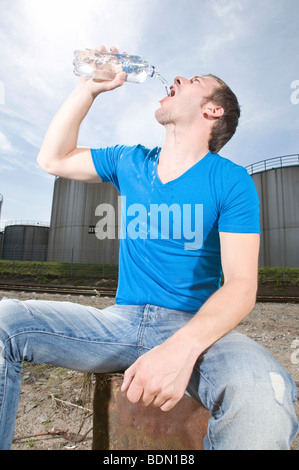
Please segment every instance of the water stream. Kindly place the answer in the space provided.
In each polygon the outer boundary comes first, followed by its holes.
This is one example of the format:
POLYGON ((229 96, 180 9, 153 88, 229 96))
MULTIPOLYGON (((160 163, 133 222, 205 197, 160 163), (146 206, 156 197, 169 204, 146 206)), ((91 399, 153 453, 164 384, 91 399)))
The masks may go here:
POLYGON ((168 96, 171 96, 170 88, 168 83, 167 80, 158 73, 156 76, 163 84, 165 88, 166 92, 168 96))

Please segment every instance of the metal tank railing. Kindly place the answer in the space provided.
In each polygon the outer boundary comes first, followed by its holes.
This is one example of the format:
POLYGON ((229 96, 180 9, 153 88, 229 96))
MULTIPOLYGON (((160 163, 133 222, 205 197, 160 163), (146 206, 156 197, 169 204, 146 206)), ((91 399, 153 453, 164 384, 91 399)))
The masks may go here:
POLYGON ((277 168, 287 167, 292 166, 299 165, 299 154, 292 154, 288 155, 280 156, 264 160, 246 166, 247 171, 251 175, 256 173, 265 171, 277 168))
POLYGON ((9 226, 20 225, 24 225, 29 226, 27 225, 34 226, 49 227, 51 223, 43 221, 25 220, 12 220, 10 221, 6 221, 5 223, 5 227, 9 226))

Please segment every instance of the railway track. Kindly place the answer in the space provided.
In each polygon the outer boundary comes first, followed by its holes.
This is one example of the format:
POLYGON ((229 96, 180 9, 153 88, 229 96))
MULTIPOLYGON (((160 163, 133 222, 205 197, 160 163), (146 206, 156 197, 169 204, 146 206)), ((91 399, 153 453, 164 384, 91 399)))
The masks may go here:
POLYGON ((266 303, 266 302, 281 303, 299 303, 299 296, 280 296, 272 295, 274 296, 266 295, 268 296, 262 295, 258 295, 257 298, 257 302, 266 303))
MULTIPOLYGON (((0 283, 0 291, 8 291, 29 292, 42 293, 66 295, 103 296, 111 297, 115 297, 116 293, 116 289, 112 288, 82 287, 68 286, 58 285, 60 286, 44 285, 13 284, 9 283, 0 283)), ((299 303, 299 296, 257 295, 257 302, 261 302, 286 303, 299 303)))
POLYGON ((115 297, 116 293, 116 289, 110 288, 84 287, 68 286, 58 285, 60 286, 44 285, 34 285, 20 284, 0 283, 0 291, 12 291, 25 292, 46 293, 51 294, 70 295, 99 296, 115 297))

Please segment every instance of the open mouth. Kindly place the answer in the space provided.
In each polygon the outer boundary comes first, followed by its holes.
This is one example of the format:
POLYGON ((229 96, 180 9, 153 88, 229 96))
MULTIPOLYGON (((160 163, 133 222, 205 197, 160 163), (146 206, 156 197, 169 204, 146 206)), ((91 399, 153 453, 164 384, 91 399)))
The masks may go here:
POLYGON ((169 90, 169 93, 167 93, 167 96, 160 100, 160 104, 161 103, 175 96, 175 90, 173 86, 171 86, 169 90))

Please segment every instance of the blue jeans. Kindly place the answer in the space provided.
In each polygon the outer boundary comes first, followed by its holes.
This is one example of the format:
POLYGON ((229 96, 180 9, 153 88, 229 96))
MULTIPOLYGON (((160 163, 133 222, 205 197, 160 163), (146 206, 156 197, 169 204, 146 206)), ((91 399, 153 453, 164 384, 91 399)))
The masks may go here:
MULTIPOLYGON (((110 372, 124 370, 141 355, 164 341, 191 318, 191 314, 150 305, 140 306, 112 306, 102 310, 67 302, 2 300, 0 304, 0 450, 10 449, 13 437, 21 384, 22 361, 45 363, 86 372, 110 372)), ((298 430, 298 423, 292 403, 296 400, 296 387, 292 379, 274 358, 261 346, 245 336, 233 331, 216 343, 199 357, 186 392, 210 410, 211 417, 205 443, 205 449, 288 449, 298 430)))

